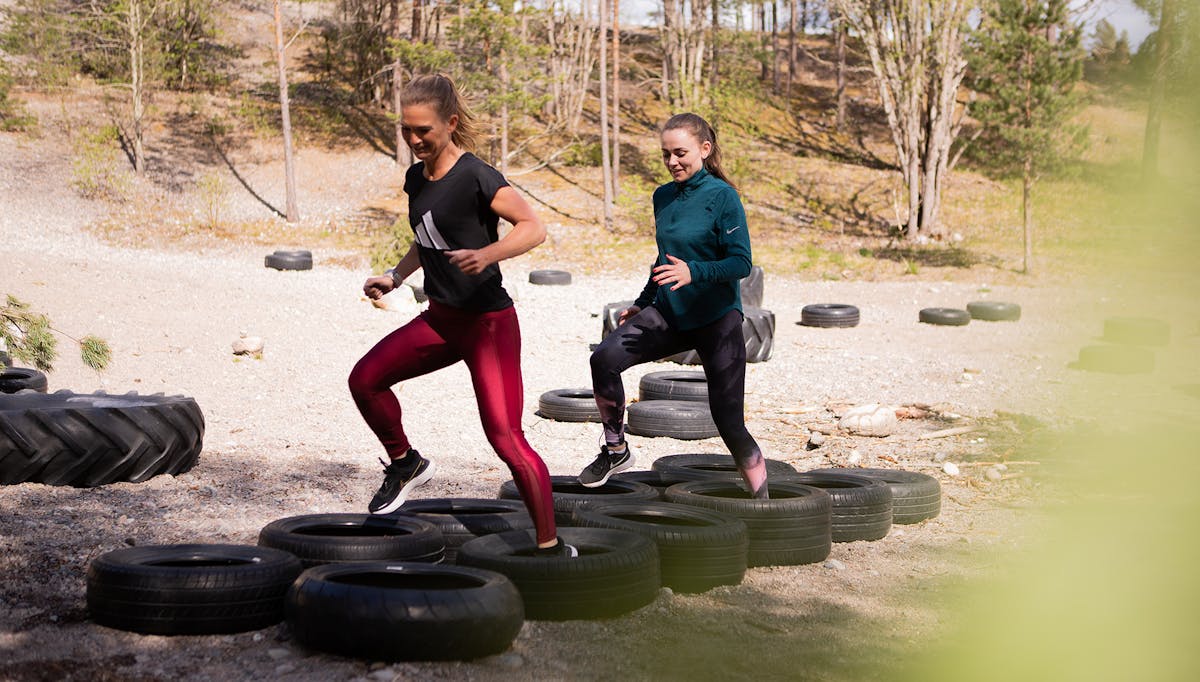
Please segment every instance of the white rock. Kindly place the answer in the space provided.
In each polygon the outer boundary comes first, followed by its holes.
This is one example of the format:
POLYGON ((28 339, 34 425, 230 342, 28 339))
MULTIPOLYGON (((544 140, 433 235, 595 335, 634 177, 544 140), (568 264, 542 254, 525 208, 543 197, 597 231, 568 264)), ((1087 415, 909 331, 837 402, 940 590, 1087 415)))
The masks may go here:
POLYGON ((514 653, 507 653, 495 657, 494 660, 498 666, 508 669, 517 669, 522 668, 525 664, 525 660, 520 654, 514 653))
POLYGON ((389 682, 395 678, 397 674, 395 670, 388 667, 376 670, 368 675, 368 679, 389 682))
POLYGON ((822 565, 826 568, 840 571, 846 568, 845 564, 839 560, 835 559, 827 559, 822 565))
POLYGON ((824 444, 826 440, 825 435, 819 432, 810 432, 808 442, 809 446, 818 447, 824 444))
POLYGON ((933 455, 932 460, 935 463, 942 463, 946 461, 948 457, 948 453, 943 451, 939 451, 933 455))
POLYGON ((997 468, 993 466, 986 469, 984 474, 986 479, 993 482, 999 482, 1002 478, 1002 474, 997 468))
POLYGON ((233 353, 237 355, 245 355, 258 353, 263 351, 264 345, 264 340, 260 337, 253 336, 236 339, 232 344, 233 353))
POLYGON ((839 421, 839 426, 857 435, 881 437, 889 435, 894 431, 897 423, 895 412, 895 406, 883 405, 872 403, 852 408, 845 413, 839 421))
POLYGON ((849 464, 854 465, 858 465, 862 461, 862 457, 861 453, 857 450, 852 450, 849 455, 847 460, 849 464))
POLYGON ((289 657, 293 654, 288 648, 273 648, 267 651, 269 657, 274 660, 281 660, 289 657))
POLYGON ((275 673, 278 675, 283 675, 288 674, 296 670, 296 666, 291 663, 284 663, 279 665, 275 669, 275 673))
POLYGON ((951 476, 958 476, 960 473, 959 467, 953 462, 948 461, 943 464, 942 468, 943 472, 951 476))

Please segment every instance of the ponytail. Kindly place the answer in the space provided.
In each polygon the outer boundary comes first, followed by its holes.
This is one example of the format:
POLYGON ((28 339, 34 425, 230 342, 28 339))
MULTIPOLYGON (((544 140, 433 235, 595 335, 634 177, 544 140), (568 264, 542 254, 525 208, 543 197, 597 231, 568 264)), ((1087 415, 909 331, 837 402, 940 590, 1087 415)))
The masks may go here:
POLYGON ((450 78, 442 74, 418 76, 408 83, 401 93, 401 106, 421 104, 433 107, 443 121, 448 122, 452 116, 458 116, 458 123, 451 137, 452 142, 461 149, 469 151, 476 147, 477 133, 474 115, 450 78))

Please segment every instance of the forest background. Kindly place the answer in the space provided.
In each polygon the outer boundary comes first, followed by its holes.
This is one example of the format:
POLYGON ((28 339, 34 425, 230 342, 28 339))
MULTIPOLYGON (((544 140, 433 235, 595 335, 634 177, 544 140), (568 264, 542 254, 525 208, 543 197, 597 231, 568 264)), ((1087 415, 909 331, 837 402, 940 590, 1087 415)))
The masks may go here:
POLYGON ((1196 11, 1186 1, 1137 0, 1152 30, 1136 47, 1104 17, 1104 3, 1020 0, 923 2, 840 0, 640 3, 645 21, 620 22, 631 11, 617 0, 572 2, 344 0, 261 5, 217 0, 4 0, 0 49, 0 121, 6 130, 70 144, 77 191, 124 207, 115 223, 97 226, 109 238, 138 233, 137 241, 229 239, 333 248, 347 262, 368 254, 375 270, 391 264, 409 239, 402 196, 362 197, 362 210, 334 217, 305 208, 305 187, 296 183, 297 150, 367 150, 395 159, 397 188, 410 159, 398 138, 395 95, 414 74, 445 71, 460 83, 479 112, 485 136, 479 155, 504 171, 552 223, 553 259, 588 263, 598 251, 614 266, 642 262, 653 230, 648 193, 667 178, 658 159, 656 127, 674 111, 695 110, 717 126, 731 176, 743 194, 755 233, 756 261, 773 271, 831 279, 960 274, 982 266, 1000 280, 1023 273, 1073 277, 1126 235, 1146 206, 1129 194, 1151 187, 1172 197, 1194 180, 1189 150, 1197 127, 1196 11), (244 166, 284 159, 283 182, 275 194, 247 183, 244 166), (234 208, 249 194, 254 210, 234 208))

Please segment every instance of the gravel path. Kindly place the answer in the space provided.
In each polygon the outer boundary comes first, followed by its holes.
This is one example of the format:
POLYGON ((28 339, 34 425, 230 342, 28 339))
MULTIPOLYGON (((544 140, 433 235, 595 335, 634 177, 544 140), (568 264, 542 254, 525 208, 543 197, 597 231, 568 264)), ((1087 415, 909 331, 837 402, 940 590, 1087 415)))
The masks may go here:
MULTIPOLYGON (((373 343, 420 311, 406 289, 386 297, 387 310, 374 307, 360 295, 365 272, 330 265, 319 250, 311 272, 279 272, 263 268, 263 250, 228 247, 195 254, 125 249, 100 244, 83 230, 104 208, 76 197, 65 184, 65 159, 34 156, 32 142, 0 135, 0 243, 5 244, 0 289, 31 304, 68 334, 97 334, 112 343, 114 365, 100 376, 84 368, 65 342, 50 388, 193 395, 206 416, 205 448, 197 468, 184 475, 90 490, 26 484, 0 488, 0 679, 31 679, 48 670, 61 679, 589 679, 784 675, 803 660, 822 679, 848 679, 889 664, 915 640, 935 636, 943 625, 932 593, 935 577, 964 578, 985 570, 995 549, 1019 545, 1026 530, 1006 498, 1028 496, 1039 484, 1021 476, 992 486, 969 467, 970 481, 944 476, 932 461, 937 454, 962 462, 988 453, 987 439, 971 436, 918 442, 918 433, 954 425, 946 421, 904 420, 897 434, 880 440, 834 434, 821 448, 806 451, 807 423, 833 423, 835 410, 857 403, 924 403, 971 421, 1004 412, 1039 414, 1078 376, 1065 368, 1093 323, 1062 318, 1062 292, 971 282, 817 282, 768 274, 764 305, 778 316, 773 359, 749 367, 747 407, 750 428, 772 456, 804 469, 833 465, 902 466, 939 474, 947 494, 942 518, 897 530, 882 542, 836 545, 833 555, 843 565, 754 569, 743 585, 694 596, 667 595, 631 616, 600 622, 528 623, 510 653, 475 663, 380 665, 309 653, 292 643, 285 627, 224 637, 149 638, 93 626, 83 607, 83 573, 92 556, 121 546, 190 541, 252 543, 263 524, 285 515, 362 510, 379 481, 379 447, 353 407, 344 382, 351 366, 373 343), (1019 302, 1025 314, 1019 323, 974 323, 960 329, 917 324, 917 311, 928 306, 960 307, 981 298, 1019 302), (861 307, 863 323, 854 329, 814 329, 796 325, 804 303, 847 302, 861 307), (234 357, 229 345, 243 333, 266 339, 261 359, 234 357)), ((550 422, 534 414, 542 391, 588 385, 588 344, 599 340, 601 305, 637 294, 639 274, 577 275, 570 287, 533 286, 526 281, 534 262, 520 258, 503 267, 523 325, 526 434, 555 474, 574 474, 592 457, 597 426, 550 422)), ((483 438, 466 371, 459 365, 398 386, 413 444, 441 464, 440 474, 419 496, 493 496, 508 475, 483 438)), ((718 439, 692 443, 635 437, 645 467, 663 453, 724 451, 718 439)), ((626 373, 627 391, 634 397, 640 374, 673 366, 654 363, 626 373)))

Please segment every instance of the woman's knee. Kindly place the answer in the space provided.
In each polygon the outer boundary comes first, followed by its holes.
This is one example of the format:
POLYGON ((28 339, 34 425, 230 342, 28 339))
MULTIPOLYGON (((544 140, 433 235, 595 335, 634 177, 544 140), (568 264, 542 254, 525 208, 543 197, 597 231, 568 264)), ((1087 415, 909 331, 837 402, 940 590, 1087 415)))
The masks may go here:
POLYGON ((348 386, 351 393, 356 396, 366 394, 376 390, 377 384, 377 375, 371 368, 371 363, 364 357, 358 361, 350 373, 347 380, 348 386))

